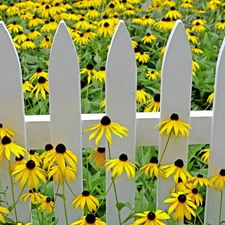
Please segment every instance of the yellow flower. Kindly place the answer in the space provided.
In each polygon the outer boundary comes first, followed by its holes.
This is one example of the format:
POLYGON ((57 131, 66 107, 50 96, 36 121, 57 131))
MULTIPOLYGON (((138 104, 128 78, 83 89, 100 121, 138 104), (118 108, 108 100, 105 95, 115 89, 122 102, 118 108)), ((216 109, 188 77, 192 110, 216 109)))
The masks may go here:
POLYGON ((38 79, 38 83, 35 86, 31 92, 30 96, 32 96, 34 92, 36 92, 35 94, 35 98, 38 99, 39 92, 40 92, 42 97, 43 97, 44 100, 46 100, 46 91, 48 94, 49 90, 48 82, 45 77, 40 76, 38 79))
POLYGON ((86 44, 90 41, 88 37, 85 35, 81 33, 77 33, 76 32, 75 37, 73 40, 74 42, 80 45, 86 44))
POLYGON ((148 25, 152 26, 156 23, 154 19, 150 18, 149 14, 148 16, 147 14, 142 20, 140 24, 142 26, 148 26, 148 25))
POLYGON ((29 192, 22 195, 21 194, 20 200, 23 199, 25 203, 29 197, 31 202, 33 204, 41 203, 43 198, 45 198, 43 197, 45 196, 40 193, 36 192, 36 190, 34 187, 31 191, 30 189, 29 192))
POLYGON ((144 103, 144 105, 147 101, 148 100, 150 99, 150 95, 146 92, 143 90, 142 89, 140 85, 137 85, 136 98, 137 102, 142 103, 144 103))
POLYGON ((91 64, 87 64, 86 68, 82 68, 80 72, 80 74, 86 74, 88 75, 87 79, 89 85, 90 84, 92 76, 93 76, 98 72, 93 68, 95 67, 91 64))
POLYGON ((32 160, 27 160, 29 161, 26 161, 22 164, 17 166, 13 172, 12 175, 16 175, 14 179, 14 182, 18 182, 16 181, 20 180, 19 188, 23 188, 27 182, 28 184, 28 188, 31 189, 35 188, 38 189, 39 183, 39 177, 45 184, 46 182, 46 172, 42 169, 39 167, 39 163, 32 160))
POLYGON ((220 29, 224 30, 225 28, 225 20, 222 19, 221 21, 215 24, 216 29, 220 29))
POLYGON ((204 25, 202 25, 198 22, 197 22, 193 25, 192 30, 193 31, 194 31, 198 33, 204 32, 205 30, 205 29, 204 25))
POLYGON ((158 177, 159 174, 162 177, 164 177, 163 172, 159 166, 158 163, 158 159, 156 157, 152 157, 149 162, 149 163, 145 165, 140 168, 140 171, 145 171, 143 172, 147 175, 146 176, 154 177, 152 176, 158 177))
POLYGON ((220 192, 223 192, 225 183, 225 169, 221 169, 219 173, 219 174, 216 175, 210 178, 210 180, 214 185, 215 189, 218 190, 219 188, 220 192))
POLYGON ((106 166, 108 166, 106 170, 107 173, 112 168, 111 177, 113 177, 115 176, 119 178, 122 174, 124 170, 125 171, 127 175, 127 179, 130 179, 130 176, 135 177, 135 172, 136 166, 132 163, 128 161, 128 158, 126 154, 121 154, 118 159, 112 159, 108 161, 105 165, 106 166))
POLYGON ((142 63, 146 63, 150 60, 150 56, 148 54, 141 52, 137 52, 136 54, 135 52, 135 57, 138 61, 142 63))
POLYGON ((46 49, 51 48, 52 44, 50 37, 46 36, 45 37, 41 42, 40 44, 40 48, 48 48, 46 49))
POLYGON ((151 43, 157 40, 157 37, 155 35, 148 33, 147 32, 146 36, 144 36, 141 40, 144 44, 149 43, 151 43))
POLYGON ((172 174, 174 174, 174 179, 175 183, 178 183, 179 178, 181 178, 183 182, 186 182, 188 178, 191 178, 191 174, 184 168, 184 164, 182 159, 178 159, 173 163, 175 164, 171 164, 167 165, 161 167, 164 172, 165 178, 167 178, 172 174))
POLYGON ((202 54, 204 52, 202 50, 196 47, 192 47, 191 50, 193 52, 198 54, 202 54))
POLYGON ((0 139, 3 139, 4 136, 12 137, 16 135, 16 134, 13 130, 9 129, 11 128, 3 127, 3 125, 1 122, 0 125, 0 139))
POLYGON ((199 40, 198 37, 195 36, 194 33, 188 33, 187 35, 189 42, 190 40, 193 44, 197 44, 199 40))
POLYGON ((85 207, 88 207, 89 212, 96 211, 97 207, 99 207, 99 202, 97 198, 91 195, 90 195, 89 191, 85 190, 81 194, 75 197, 72 202, 72 206, 76 209, 80 206, 83 211, 85 207))
POLYGON ((152 98, 151 99, 148 103, 149 104, 145 107, 144 112, 151 112, 149 111, 155 112, 159 112, 160 108, 160 94, 157 94, 152 98))
POLYGON ((96 168, 99 168, 100 165, 102 168, 105 164, 105 148, 103 148, 97 147, 99 148, 95 148, 91 153, 88 158, 89 160, 93 160, 96 168))
POLYGON ((35 49, 36 47, 35 43, 34 43, 28 38, 21 44, 21 48, 24 50, 31 49, 35 49))
POLYGON ((49 214, 51 214, 54 206, 54 202, 52 201, 51 200, 49 197, 45 196, 40 203, 40 207, 39 205, 38 209, 41 213, 42 212, 46 210, 49 214))
POLYGON ((73 225, 106 225, 106 223, 102 221, 98 218, 96 217, 92 214, 88 214, 85 216, 83 216, 80 218, 81 219, 70 224, 73 225))
POLYGON ((191 216, 192 214, 195 218, 196 215, 193 209, 197 209, 196 205, 192 202, 190 197, 184 196, 186 195, 182 192, 177 192, 179 193, 173 193, 171 194, 172 198, 169 198, 164 201, 164 203, 172 203, 168 210, 168 214, 171 214, 173 210, 174 211, 174 215, 173 216, 174 220, 176 220, 180 222, 184 219, 184 215, 188 220, 191 220, 191 216))
POLYGON ((15 160, 11 165, 11 171, 14 171, 17 166, 25 163, 26 161, 22 155, 19 156, 21 157, 16 157, 15 160))
POLYGON ((212 93, 208 96, 207 101, 208 103, 212 104, 212 103, 214 99, 214 92, 212 93))
POLYGON ((97 34, 101 36, 102 35, 105 37, 107 37, 108 34, 111 38, 112 37, 114 32, 114 27, 111 27, 113 26, 109 24, 111 23, 106 22, 102 25, 104 26, 100 26, 97 31, 97 34))
POLYGON ((160 220, 165 220, 170 219, 170 216, 166 213, 161 210, 156 210, 156 212, 152 211, 146 211, 143 213, 136 213, 135 216, 138 216, 142 218, 135 220, 136 221, 132 224, 135 225, 142 225, 140 224, 149 225, 166 225, 160 220))
POLYGON ((12 22, 14 23, 8 25, 7 27, 9 31, 11 31, 15 33, 19 33, 18 32, 23 30, 23 28, 20 24, 19 26, 16 22, 12 22))
POLYGON ((2 223, 6 223, 6 221, 2 213, 10 214, 10 211, 8 209, 1 206, 0 207, 0 220, 2 223))
POLYGON ((27 81, 23 80, 22 87, 23 92, 29 91, 30 92, 32 90, 33 86, 29 81, 27 81))
POLYGON ((37 161, 39 161, 39 154, 34 150, 30 150, 28 153, 28 160, 32 160, 36 162, 37 161))
POLYGON ((26 149, 16 144, 11 142, 11 140, 8 136, 4 136, 1 141, 0 148, 0 161, 2 160, 5 155, 8 160, 12 159, 11 158, 11 151, 16 157, 20 158, 21 155, 24 156, 24 154, 26 151, 26 149))
POLYGON ((176 19, 174 20, 178 19, 181 19, 182 17, 181 13, 176 10, 174 6, 170 8, 169 12, 166 13, 165 18, 170 18, 171 20, 176 19))
POLYGON ((159 130, 161 135, 164 131, 166 131, 168 135, 172 132, 175 136, 178 136, 180 133, 183 137, 187 137, 189 136, 189 132, 187 128, 192 129, 192 128, 189 124, 184 122, 180 120, 178 115, 174 113, 173 113, 170 118, 170 119, 164 121, 159 123, 154 127, 158 127, 160 126, 159 130))
MULTIPOLYGON (((76 173, 77 167, 78 159, 76 155, 71 151, 68 149, 66 149, 65 145, 61 144, 58 144, 54 150, 49 152, 50 153, 46 154, 46 158, 45 158, 47 165, 49 162, 49 169, 54 162, 58 165, 58 168, 56 169, 60 169, 63 175, 65 176, 66 172, 66 164, 68 163, 73 169, 76 173)), ((57 172, 56 170, 55 172, 57 172)), ((60 175, 59 173, 58 175, 60 175)))
POLYGON ((150 71, 145 75, 148 80, 153 79, 151 80, 156 80, 159 76, 159 72, 155 71, 151 70, 153 71, 150 71))
POLYGON ((40 77, 44 77, 47 81, 48 79, 48 73, 43 71, 42 70, 39 66, 36 70, 36 72, 31 76, 29 80, 31 81, 29 82, 33 82, 35 79, 39 79, 40 77))
POLYGON ((18 43, 19 44, 20 44, 26 40, 27 36, 28 35, 26 35, 21 31, 19 31, 17 35, 13 38, 13 41, 18 43))
POLYGON ((45 169, 49 166, 50 162, 48 160, 48 156, 51 152, 55 150, 51 144, 46 144, 45 147, 45 151, 40 155, 39 160, 42 161, 43 159, 43 168, 45 169))
POLYGON ((209 161, 210 153, 210 149, 202 149, 199 153, 198 155, 202 154, 201 159, 206 163, 210 162, 209 161))
POLYGON ((197 176, 190 177, 192 178, 190 179, 193 183, 194 186, 197 186, 199 184, 201 186, 205 185, 205 186, 209 187, 213 187, 212 181, 211 183, 208 179, 204 178, 202 174, 198 174, 197 176))
POLYGON ((95 141, 96 146, 98 146, 100 140, 104 134, 105 132, 107 141, 111 144, 113 144, 112 136, 111 132, 113 133, 122 139, 123 139, 123 137, 122 135, 128 136, 128 129, 125 127, 120 125, 120 124, 113 122, 111 122, 110 118, 107 116, 103 116, 99 124, 93 124, 87 127, 83 132, 84 133, 95 130, 89 137, 88 140, 92 140, 97 134, 97 137, 95 141))

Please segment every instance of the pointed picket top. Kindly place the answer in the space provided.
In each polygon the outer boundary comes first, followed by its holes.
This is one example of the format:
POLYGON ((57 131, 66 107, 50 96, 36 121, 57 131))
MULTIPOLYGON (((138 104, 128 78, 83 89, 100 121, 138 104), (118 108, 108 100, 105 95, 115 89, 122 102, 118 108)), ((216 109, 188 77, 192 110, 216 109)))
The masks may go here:
MULTIPOLYGON (((168 40, 162 66, 161 96, 160 121, 170 119, 170 116, 174 113, 178 114, 180 120, 189 123, 190 110, 192 78, 192 60, 190 46, 188 41, 183 23, 179 20, 176 22, 168 40)), ((161 163, 162 165, 174 163, 177 159, 181 159, 184 161, 184 165, 186 166, 188 147, 188 139, 181 136, 177 137, 172 134, 165 154, 161 163)), ((168 204, 163 204, 164 199, 169 197, 169 193, 174 186, 173 179, 171 177, 171 181, 159 179, 158 186, 158 207, 165 209, 168 204)), ((168 134, 162 134, 159 139, 159 160, 168 139, 168 134)))
MULTIPOLYGON (((112 121, 120 124, 128 128, 128 137, 124 137, 122 140, 113 134, 113 145, 110 146, 111 150, 112 158, 118 158, 123 153, 127 154, 128 160, 134 163, 135 161, 136 135, 136 81, 136 61, 129 34, 123 21, 120 21, 115 32, 111 42, 106 65, 106 113, 112 121)), ((125 175, 123 174, 121 178, 116 178, 116 183, 119 202, 130 202, 132 206, 134 203, 134 179, 127 180, 125 175)), ((115 206, 115 198, 113 190, 111 189, 106 201, 107 205, 107 224, 111 225, 118 224, 117 210, 115 206)), ((125 206, 121 213, 123 219, 130 213, 125 206)), ((107 180, 107 188, 110 184, 111 180, 108 173, 107 180)), ((130 220, 125 224, 130 224, 130 220)))
MULTIPOLYGON (((219 52, 216 69, 215 85, 214 90, 215 96, 214 94, 213 111, 212 124, 211 133, 210 154, 209 169, 208 176, 210 177, 214 176, 219 173, 221 169, 225 169, 225 163, 224 165, 225 157, 225 153, 224 148, 225 144, 225 140, 224 136, 225 132, 225 104, 224 100, 225 92, 225 39, 224 39, 219 52)), ((210 188, 207 193, 205 217, 205 224, 219 224, 219 219, 220 199, 221 193, 212 188, 210 188)), ((225 212, 225 196, 223 196, 223 207, 222 211, 225 212)), ((222 217, 220 222, 225 220, 225 214, 223 212, 222 215, 222 217)))
MULTIPOLYGON (((53 43, 50 55, 49 72, 50 106, 50 113, 51 135, 53 147, 60 143, 64 144, 66 148, 74 152, 78 158, 77 173, 77 177, 76 181, 71 183, 70 186, 76 195, 80 194, 82 190, 83 179, 82 178, 82 164, 81 125, 81 115, 80 92, 80 77, 78 60, 75 48, 65 23, 61 21, 56 32, 53 43)), ((68 189, 66 191, 67 206, 69 222, 70 223, 80 218, 81 212, 74 213, 74 208, 71 207, 71 203, 74 197, 68 189)), ((65 224, 64 214, 62 214, 62 199, 58 197, 56 204, 56 216, 59 217, 59 223, 65 224)))
MULTIPOLYGON (((1 38, 0 47, 0 76, 1 80, 0 85, 0 103, 1 107, 0 114, 0 122, 4 127, 10 128, 16 132, 16 136, 11 140, 14 142, 26 148, 26 135, 24 119, 24 106, 22 88, 22 76, 20 64, 18 56, 12 40, 10 35, 4 23, 1 20, 0 25, 0 40, 1 38)), ((13 204, 11 188, 10 179, 8 172, 8 167, 9 165, 7 160, 3 160, 0 172, 1 182, 3 189, 9 188, 6 193, 9 205, 13 204)), ((20 203, 16 205, 17 211, 18 219, 23 222, 28 222, 26 218, 29 218, 29 205, 25 203, 20 203)), ((18 184, 15 184, 15 198, 18 197, 21 190, 18 188, 18 184)), ((14 155, 10 158, 14 161, 14 155)), ((11 214, 15 215, 13 210, 11 214)), ((15 216, 12 217, 15 218, 15 216)))

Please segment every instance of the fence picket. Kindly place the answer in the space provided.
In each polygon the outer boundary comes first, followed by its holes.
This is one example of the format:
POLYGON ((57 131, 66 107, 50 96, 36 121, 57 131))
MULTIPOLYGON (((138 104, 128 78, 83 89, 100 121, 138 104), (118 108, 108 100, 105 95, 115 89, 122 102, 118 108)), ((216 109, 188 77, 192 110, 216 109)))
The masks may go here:
MULTIPOLYGON (((76 181, 71 183, 70 186, 76 195, 80 194, 82 191, 83 182, 82 173, 82 165, 81 126, 81 114, 80 91, 80 75, 77 54, 68 31, 64 22, 60 22, 59 26, 56 32, 50 56, 49 73, 50 103, 50 121, 52 143, 54 147, 60 143, 64 144, 67 148, 74 152, 78 158, 77 173, 77 177, 76 181)), ((69 223, 79 219, 81 215, 81 211, 75 211, 71 204, 72 200, 74 197, 67 187, 66 193, 68 216, 69 223)), ((56 204, 56 214, 59 219, 59 224, 65 224, 65 218, 62 212, 62 199, 58 198, 56 204)), ((63 193, 61 189, 59 193, 63 193)))
MULTIPOLYGON (((123 153, 127 154, 128 160, 134 163, 135 161, 136 137, 136 84, 136 62, 129 34, 123 21, 120 21, 115 32, 111 42, 111 46, 108 53, 106 68, 106 113, 113 122, 116 122, 128 128, 129 131, 128 136, 121 140, 117 137, 113 136, 114 143, 111 146, 111 150, 112 158, 118 158, 123 153)), ((115 178, 117 189, 119 202, 129 202, 134 206, 134 179, 127 180, 125 175, 123 174, 121 178, 115 178)), ((115 206, 115 199, 113 190, 111 189, 106 199, 107 207, 106 211, 107 223, 109 225, 118 224, 117 210, 115 206)), ((121 210, 122 220, 129 214, 130 210, 126 208, 121 210)), ((111 181, 109 174, 106 179, 107 183, 106 188, 110 185, 111 181)), ((124 224, 130 224, 129 221, 124 224)))
MULTIPOLYGON (((163 61, 162 69, 161 92, 161 103, 160 116, 162 121, 169 119, 172 114, 175 113, 179 115, 180 120, 189 123, 190 109, 191 86, 192 74, 192 63, 190 47, 183 24, 179 19, 175 25, 171 33, 167 43, 166 50, 163 61)), ((172 135, 169 142, 167 149, 162 161, 162 165, 172 164, 178 159, 182 159, 186 167, 187 165, 188 138, 184 138, 180 136, 176 137, 177 136, 172 135)), ((159 179, 158 182, 157 198, 158 204, 157 204, 160 209, 166 209, 169 205, 163 203, 166 198, 170 197, 170 191, 174 186, 173 175, 169 179, 165 180, 159 179)), ((162 134, 159 139, 159 158, 160 158, 168 138, 168 134, 162 134)))
MULTIPOLYGON (((16 136, 11 140, 16 143, 26 148, 26 134, 24 118, 24 106, 22 90, 22 77, 20 64, 18 56, 12 40, 10 35, 4 23, 0 21, 0 40, 1 38, 0 47, 0 74, 1 78, 0 87, 0 103, 1 107, 0 114, 0 122, 4 126, 12 129, 16 132, 16 136)), ((9 187, 6 193, 9 205, 13 204, 12 194, 11 189, 10 180, 8 172, 8 161, 4 159, 1 166, 0 173, 1 183, 2 187, 9 187)), ((19 221, 28 222, 29 216, 29 207, 28 203, 24 203, 23 201, 19 201, 17 207, 16 206, 19 221)), ((17 199, 21 190, 19 189, 17 184, 15 184, 15 200, 17 199)), ((12 162, 16 161, 15 160, 15 156, 11 157, 12 162)), ((15 218, 14 209, 12 212, 14 220, 15 218)), ((0 190, 1 192, 6 190, 0 190)))
MULTIPOLYGON (((209 171, 208 174, 209 177, 214 176, 219 173, 221 169, 225 169, 225 153, 224 148, 225 144, 225 140, 224 136, 225 132, 225 122, 224 118, 225 110, 225 104, 224 100, 225 92, 225 78, 224 74, 225 68, 225 39, 224 39, 219 52, 216 69, 215 92, 214 90, 215 96, 213 104, 213 113, 211 134, 210 151, 209 171)), ((220 192, 210 187, 207 192, 206 204, 205 219, 205 224, 209 223, 210 224, 219 224, 219 220, 220 198, 220 192)), ((221 221, 225 220, 225 205, 223 204, 222 216, 221 221)), ((223 203, 225 203, 225 196, 223 196, 223 203)))

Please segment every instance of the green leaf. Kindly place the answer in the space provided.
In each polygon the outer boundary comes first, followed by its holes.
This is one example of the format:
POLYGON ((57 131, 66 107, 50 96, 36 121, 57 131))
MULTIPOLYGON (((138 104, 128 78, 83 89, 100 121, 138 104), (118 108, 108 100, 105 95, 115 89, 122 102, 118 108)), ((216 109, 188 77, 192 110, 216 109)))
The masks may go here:
POLYGON ((125 206, 131 210, 133 210, 133 209, 130 203, 128 202, 124 203, 120 202, 116 204, 116 206, 119 212, 123 209, 122 208, 126 207, 125 206))
POLYGON ((61 198, 65 201, 66 201, 66 197, 62 194, 56 193, 55 195, 61 198))

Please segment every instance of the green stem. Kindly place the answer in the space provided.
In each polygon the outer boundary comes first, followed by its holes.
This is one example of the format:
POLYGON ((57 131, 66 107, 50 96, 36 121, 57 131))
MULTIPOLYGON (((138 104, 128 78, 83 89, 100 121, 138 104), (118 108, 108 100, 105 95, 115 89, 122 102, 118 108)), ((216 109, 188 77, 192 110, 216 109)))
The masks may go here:
POLYGON ((222 203, 223 197, 223 192, 222 190, 220 200, 220 204, 219 217, 219 225, 220 225, 222 221, 221 222, 222 210, 222 205, 223 201, 222 203))
POLYGON ((87 175, 86 173, 87 186, 87 190, 89 190, 89 169, 88 160, 88 156, 87 147, 86 150, 86 167, 87 175))
POLYGON ((62 186, 63 194, 64 198, 63 198, 64 212, 66 221, 66 225, 69 225, 68 220, 67 211, 66 202, 65 187, 64 182, 63 180, 62 186))
MULTIPOLYGON (((115 183, 115 178, 111 178, 113 186, 115 196, 116 204, 118 204, 118 202, 119 204, 117 191, 115 183)), ((121 217, 120 212, 117 208, 119 223, 119 225, 122 225, 121 217)), ((111 155, 110 146, 109 142, 107 140, 108 147, 109 159, 112 159, 111 155)), ((111 170, 112 172, 112 169, 111 170)))
POLYGON ((150 184, 150 191, 149 202, 149 206, 151 203, 151 196, 152 198, 151 193, 152 195, 152 189, 154 176, 152 176, 150 182, 149 186, 150 184))
POLYGON ((76 196, 76 195, 71 188, 66 180, 65 181, 65 182, 67 186, 71 192, 74 196, 75 198, 76 196))
POLYGON ((161 156, 158 164, 160 166, 162 160, 166 151, 166 149, 168 145, 172 132, 171 131, 169 135, 166 143, 161 156))
POLYGON ((37 212, 38 221, 40 225, 42 224, 41 220, 40 219, 40 213, 38 209, 38 204, 35 204, 37 212))
MULTIPOLYGON (((15 200, 15 195, 14 190, 13 179, 11 175, 12 174, 11 169, 11 164, 9 159, 8 163, 9 161, 9 165, 10 179, 11 188, 13 203, 13 208, 11 209, 15 208, 14 209, 16 220, 17 223, 18 221, 17 211, 16 207, 15 207, 19 199, 19 197, 16 202, 15 200)), ((22 192, 24 189, 23 187, 22 192)), ((20 198, 21 193, 19 196, 20 198)))
POLYGON ((89 89, 89 85, 88 83, 87 88, 85 100, 84 113, 88 113, 86 111, 86 109, 88 99, 89 89))

